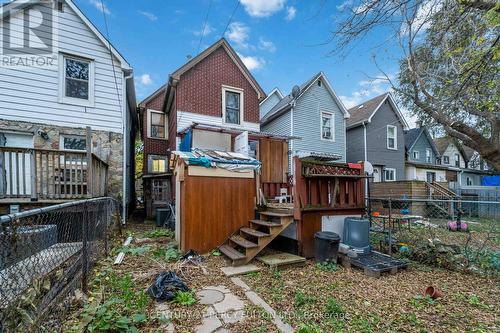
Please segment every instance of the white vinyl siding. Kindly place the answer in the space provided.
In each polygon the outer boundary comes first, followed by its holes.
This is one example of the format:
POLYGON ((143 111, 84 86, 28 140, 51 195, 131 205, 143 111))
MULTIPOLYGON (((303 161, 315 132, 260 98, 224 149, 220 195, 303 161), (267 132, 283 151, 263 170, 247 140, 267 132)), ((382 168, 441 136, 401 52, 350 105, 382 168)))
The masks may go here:
POLYGON ((85 105, 78 105, 61 103, 59 92, 60 84, 59 59, 55 59, 55 66, 48 68, 22 68, 16 67, 12 68, 0 67, 0 118, 5 119, 72 127, 80 127, 91 126, 93 130, 104 130, 122 133, 123 109, 122 86, 123 73, 118 59, 111 57, 109 50, 69 6, 64 6, 64 11, 59 13, 58 20, 59 24, 58 41, 59 53, 93 60, 94 75, 93 104, 85 105))

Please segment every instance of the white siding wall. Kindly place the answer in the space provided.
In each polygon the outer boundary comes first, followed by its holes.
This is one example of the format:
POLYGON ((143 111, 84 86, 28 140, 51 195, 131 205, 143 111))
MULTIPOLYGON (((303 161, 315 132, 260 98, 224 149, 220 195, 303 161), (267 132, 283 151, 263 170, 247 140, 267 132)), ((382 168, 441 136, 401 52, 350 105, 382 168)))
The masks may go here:
POLYGON ((449 144, 447 148, 443 154, 443 156, 441 159, 441 164, 447 166, 451 166, 455 167, 455 154, 459 154, 459 167, 461 168, 465 168, 465 161, 462 155, 458 149, 454 144, 449 144), (449 164, 445 164, 444 161, 444 156, 449 156, 449 164))
POLYGON ((281 99, 276 91, 273 94, 268 96, 266 100, 259 106, 260 118, 261 120, 281 99))
POLYGON ((229 124, 224 123, 222 117, 217 117, 204 115, 190 112, 178 111, 177 114, 177 131, 181 131, 189 126, 193 123, 205 124, 218 126, 222 127, 233 128, 244 130, 259 132, 260 130, 260 124, 256 123, 245 122, 241 125, 229 124))
MULTIPOLYGON (((75 13, 65 4, 63 13, 59 13, 58 47, 61 52, 93 59, 95 68, 95 103, 93 107, 87 107, 60 103, 58 94, 59 88, 59 65, 54 66, 49 69, 31 67, 21 68, 17 67, 11 68, 0 67, 0 118, 5 119, 74 127, 81 127, 90 126, 96 130, 104 130, 122 133, 122 111, 120 107, 123 103, 122 94, 122 83, 123 73, 117 59, 112 63, 110 53, 105 46, 75 13)), ((22 29, 20 26, 14 29, 22 29)))

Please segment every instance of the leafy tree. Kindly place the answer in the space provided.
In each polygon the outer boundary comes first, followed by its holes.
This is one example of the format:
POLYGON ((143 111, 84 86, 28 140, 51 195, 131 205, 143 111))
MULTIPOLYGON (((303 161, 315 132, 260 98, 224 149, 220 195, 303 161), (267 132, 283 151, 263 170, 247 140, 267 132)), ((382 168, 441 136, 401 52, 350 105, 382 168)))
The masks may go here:
POLYGON ((138 140, 135 143, 135 162, 136 168, 135 166, 136 173, 134 178, 139 179, 142 174, 143 170, 144 160, 144 146, 142 141, 138 140))
POLYGON ((390 83, 404 105, 425 124, 436 128, 480 153, 485 160, 500 171, 500 77, 499 73, 500 55, 499 39, 500 35, 500 2, 472 0, 371 0, 349 1, 345 3, 346 15, 337 26, 334 36, 339 46, 340 52, 345 52, 354 41, 366 37, 369 32, 382 25, 391 28, 401 47, 404 55, 400 62, 400 68, 396 81, 383 72, 386 80, 390 83))

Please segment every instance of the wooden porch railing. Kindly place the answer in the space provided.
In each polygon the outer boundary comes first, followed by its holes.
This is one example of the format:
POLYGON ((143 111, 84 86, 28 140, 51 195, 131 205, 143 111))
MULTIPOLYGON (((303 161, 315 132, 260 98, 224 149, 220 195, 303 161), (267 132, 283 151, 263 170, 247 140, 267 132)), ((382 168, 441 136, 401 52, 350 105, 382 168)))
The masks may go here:
POLYGON ((0 146, 0 199, 15 198, 30 198, 34 201, 40 199, 75 199, 97 197, 106 195, 108 164, 94 154, 87 152, 78 152, 42 149, 10 148, 0 146))

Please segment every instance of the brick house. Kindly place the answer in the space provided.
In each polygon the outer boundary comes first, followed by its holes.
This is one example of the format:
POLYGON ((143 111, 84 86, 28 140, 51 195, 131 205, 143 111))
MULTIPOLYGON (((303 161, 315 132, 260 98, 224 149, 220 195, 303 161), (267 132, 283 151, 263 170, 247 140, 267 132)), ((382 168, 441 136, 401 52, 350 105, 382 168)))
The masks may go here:
MULTIPOLYGON (((142 135, 144 142, 144 160, 143 181, 146 210, 149 217, 153 216, 156 208, 161 206, 172 200, 174 192, 168 163, 170 152, 176 150, 189 150, 193 148, 215 149, 226 151, 234 151, 234 137, 246 131, 251 141, 252 135, 260 132, 259 117, 259 102, 265 98, 265 93, 234 50, 224 38, 222 38, 172 73, 169 78, 168 82, 139 104, 142 122, 142 135)), ((254 146, 252 140, 249 144, 251 152, 254 146)))

